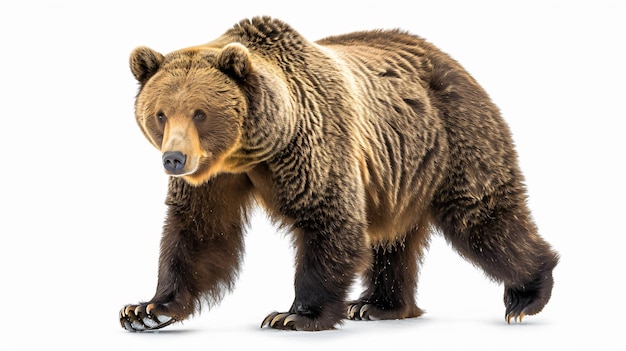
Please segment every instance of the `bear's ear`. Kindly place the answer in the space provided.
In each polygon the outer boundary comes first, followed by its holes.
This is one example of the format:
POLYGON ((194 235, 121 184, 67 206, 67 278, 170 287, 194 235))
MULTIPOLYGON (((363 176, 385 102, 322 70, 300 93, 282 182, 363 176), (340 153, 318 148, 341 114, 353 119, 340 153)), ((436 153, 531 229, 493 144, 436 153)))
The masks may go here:
POLYGON ((130 59, 130 67, 134 76, 141 85, 145 84, 146 81, 156 73, 164 58, 163 55, 147 47, 138 47, 131 52, 130 59))
POLYGON ((235 42, 226 45, 218 56, 217 61, 218 68, 225 73, 237 80, 245 80, 245 79, 251 71, 251 61, 248 49, 242 44, 235 42))

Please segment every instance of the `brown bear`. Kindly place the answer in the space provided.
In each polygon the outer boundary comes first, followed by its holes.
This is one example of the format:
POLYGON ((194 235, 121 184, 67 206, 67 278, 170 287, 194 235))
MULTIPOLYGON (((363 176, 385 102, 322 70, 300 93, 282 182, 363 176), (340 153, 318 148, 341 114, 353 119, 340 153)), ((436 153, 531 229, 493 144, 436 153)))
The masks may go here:
POLYGON ((188 317, 204 303, 215 304, 233 287, 243 255, 245 227, 251 207, 259 203, 275 221, 290 231, 296 251, 295 298, 289 310, 269 314, 260 326, 294 330, 323 330, 336 328, 345 318, 355 320, 397 319, 421 316, 422 311, 415 303, 419 265, 432 232, 440 232, 454 249, 504 287, 505 321, 539 313, 550 298, 558 255, 539 235, 526 203, 526 192, 509 129, 485 91, 457 62, 418 36, 399 30, 373 30, 330 37, 311 43, 284 22, 266 16, 241 21, 212 42, 163 55, 143 46, 132 51, 129 67, 140 85, 135 105, 136 121, 148 140, 162 153, 163 166, 170 179, 166 202, 168 209, 162 237, 156 293, 150 301, 124 307, 119 314, 122 327, 130 331, 158 329, 188 317), (360 277, 366 288, 358 300, 346 302, 353 282, 360 277))

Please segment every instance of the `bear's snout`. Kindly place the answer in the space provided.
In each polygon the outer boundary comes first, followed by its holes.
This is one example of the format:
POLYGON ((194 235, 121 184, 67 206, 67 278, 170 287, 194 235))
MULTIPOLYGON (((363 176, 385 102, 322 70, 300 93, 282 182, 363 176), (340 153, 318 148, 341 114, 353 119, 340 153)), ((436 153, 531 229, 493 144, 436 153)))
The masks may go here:
POLYGON ((186 163, 186 156, 182 152, 176 151, 169 151, 164 153, 162 159, 164 168, 168 173, 173 174, 182 174, 186 163))

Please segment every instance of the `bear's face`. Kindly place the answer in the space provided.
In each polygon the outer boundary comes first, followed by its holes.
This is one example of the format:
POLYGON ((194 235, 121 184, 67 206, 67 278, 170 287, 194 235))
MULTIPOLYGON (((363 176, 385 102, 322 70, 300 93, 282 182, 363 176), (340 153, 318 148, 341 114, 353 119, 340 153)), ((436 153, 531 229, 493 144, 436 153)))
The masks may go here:
POLYGON ((182 177, 191 184, 198 185, 208 180, 212 175, 222 172, 237 172, 242 165, 234 155, 241 149, 242 124, 247 112, 247 101, 237 81, 248 73, 249 66, 247 51, 242 45, 232 45, 219 50, 211 50, 194 48, 177 51, 165 56, 145 47, 134 49, 130 59, 132 73, 141 85, 135 104, 135 113, 138 124, 149 141, 162 153, 165 172, 170 175, 182 177))

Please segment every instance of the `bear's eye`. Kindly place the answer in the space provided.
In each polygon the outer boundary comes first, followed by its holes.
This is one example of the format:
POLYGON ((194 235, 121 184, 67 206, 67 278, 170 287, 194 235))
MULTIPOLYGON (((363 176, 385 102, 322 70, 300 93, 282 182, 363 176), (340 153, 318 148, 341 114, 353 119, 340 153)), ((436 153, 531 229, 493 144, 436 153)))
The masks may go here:
POLYGON ((195 121, 204 121, 206 118, 206 116, 204 112, 199 110, 194 112, 194 117, 193 117, 195 121))
POLYGON ((166 121, 166 117, 164 113, 161 111, 156 114, 156 118, 159 123, 164 123, 166 121))

